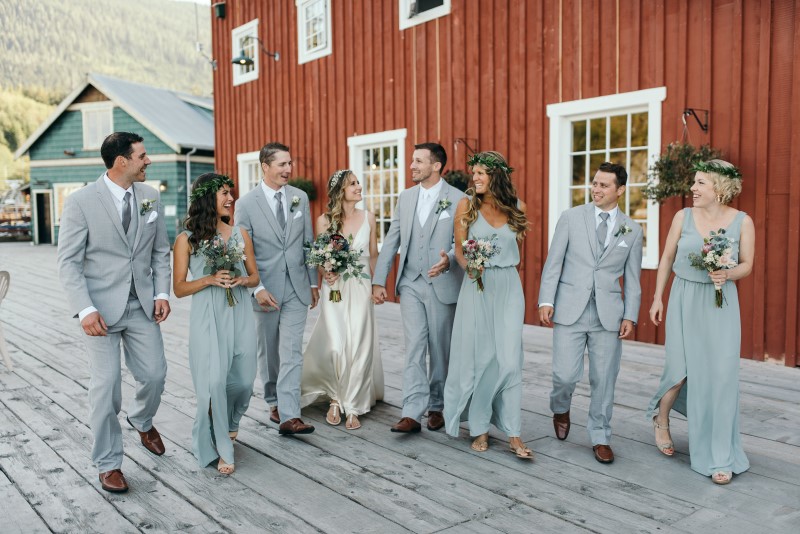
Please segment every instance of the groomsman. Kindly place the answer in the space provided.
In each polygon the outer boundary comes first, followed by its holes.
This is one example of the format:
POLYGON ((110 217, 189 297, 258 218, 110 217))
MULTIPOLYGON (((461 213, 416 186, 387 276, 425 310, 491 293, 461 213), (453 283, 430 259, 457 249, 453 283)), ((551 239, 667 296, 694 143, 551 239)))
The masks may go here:
POLYGON ((436 143, 422 143, 415 146, 410 167, 412 180, 416 185, 400 194, 389 231, 384 239, 373 277, 373 300, 378 304, 383 303, 387 295, 385 283, 399 247, 399 269, 395 291, 399 295, 403 320, 406 354, 403 379, 403 397, 402 419, 391 428, 392 432, 415 433, 420 431, 423 413, 428 410, 427 429, 434 431, 443 427, 443 392, 447 371, 454 314, 463 274, 454 257, 453 240, 453 225, 455 208, 464 194, 444 181, 440 175, 448 160, 444 148, 436 143), (430 364, 425 363, 430 353, 430 364))
POLYGON ((592 203, 566 210, 559 218, 542 275, 539 297, 539 314, 541 322, 549 326, 554 321, 553 348, 553 387, 550 397, 554 428, 558 440, 566 439, 570 429, 570 407, 572 394, 583 373, 584 352, 588 346, 591 395, 587 427, 596 461, 609 464, 615 459, 610 444, 614 390, 621 359, 621 340, 633 333, 640 307, 641 289, 639 284, 642 255, 642 228, 618 209, 618 201, 624 194, 628 174, 623 166, 607 162, 601 164, 592 182, 592 203))
POLYGON ((142 137, 134 133, 116 132, 106 138, 101 147, 101 155, 107 170, 97 181, 73 193, 66 199, 60 223, 58 250, 59 275, 73 313, 79 318, 88 352, 91 378, 89 387, 90 425, 93 435, 92 461, 98 469, 102 489, 111 492, 125 492, 129 488, 121 470, 123 455, 122 435, 118 418, 121 407, 121 379, 120 342, 127 366, 136 381, 136 393, 129 406, 127 422, 139 432, 142 444, 153 454, 162 455, 165 451, 162 441, 152 422, 161 400, 167 368, 159 324, 169 316, 170 248, 158 191, 144 184, 147 167, 151 162, 146 153, 142 137))
POLYGON ((303 336, 308 309, 316 306, 319 299, 316 268, 306 266, 303 244, 314 240, 308 197, 304 191, 288 185, 293 163, 288 146, 272 141, 261 149, 259 158, 264 178, 260 185, 238 200, 235 211, 236 224, 247 231, 252 237, 256 260, 262 285, 255 289, 251 300, 256 318, 258 363, 265 399, 270 408, 270 420, 277 424, 281 435, 306 434, 314 432, 314 427, 300 420, 300 391, 303 359, 302 350, 303 336))

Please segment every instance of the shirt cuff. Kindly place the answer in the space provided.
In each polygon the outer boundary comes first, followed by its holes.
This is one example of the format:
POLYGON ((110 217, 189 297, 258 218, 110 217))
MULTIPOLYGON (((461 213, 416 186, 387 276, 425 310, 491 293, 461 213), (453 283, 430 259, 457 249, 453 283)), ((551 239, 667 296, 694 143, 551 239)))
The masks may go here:
POLYGON ((554 305, 551 303, 540 303, 538 306, 539 308, 547 306, 550 307, 554 308, 554 305))
POLYGON ((169 300, 169 295, 164 293, 158 293, 154 298, 154 300, 169 300))
POLYGON ((254 291, 253 294, 254 296, 260 292, 260 291, 265 290, 265 287, 263 285, 259 285, 254 291))
POLYGON ((82 321, 85 317, 94 312, 98 311, 94 306, 90 306, 80 311, 78 315, 79 321, 83 322, 82 321))
POLYGON ((311 287, 310 285, 311 289, 318 289, 318 285, 311 285, 311 287))

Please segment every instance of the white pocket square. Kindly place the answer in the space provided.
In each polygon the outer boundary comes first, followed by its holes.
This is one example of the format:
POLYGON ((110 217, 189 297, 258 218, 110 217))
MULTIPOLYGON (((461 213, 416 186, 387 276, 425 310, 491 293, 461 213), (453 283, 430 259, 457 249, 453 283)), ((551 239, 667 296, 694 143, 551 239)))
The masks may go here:
POLYGON ((451 217, 448 211, 443 210, 440 214, 439 216, 439 220, 446 219, 451 217))
POLYGON ((294 217, 294 219, 300 218, 302 215, 303 214, 299 211, 296 211, 294 217))
POLYGON ((152 211, 149 216, 148 221, 147 219, 147 224, 151 223, 157 219, 158 217, 158 212, 154 211, 152 211))
POLYGON ((617 246, 619 247, 628 248, 628 246, 625 241, 621 241, 617 246))

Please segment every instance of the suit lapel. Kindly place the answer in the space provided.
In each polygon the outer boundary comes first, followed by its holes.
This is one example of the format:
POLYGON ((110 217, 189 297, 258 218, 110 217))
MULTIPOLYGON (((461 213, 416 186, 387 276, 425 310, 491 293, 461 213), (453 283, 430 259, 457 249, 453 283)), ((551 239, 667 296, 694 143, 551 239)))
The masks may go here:
POLYGON ((599 261, 601 261, 616 247, 623 236, 619 230, 622 225, 624 224, 628 217, 620 210, 616 219, 616 220, 609 243, 602 255, 599 261))
POLYGON ((96 188, 100 203, 106 211, 113 225, 117 230, 122 240, 127 244, 127 238, 122 226, 120 217, 113 197, 104 180, 104 175, 99 178, 96 183, 96 188))
MULTIPOLYGON (((285 238, 287 239, 291 234, 291 230, 294 219, 295 214, 298 210, 292 211, 292 199, 294 195, 289 186, 285 186, 286 204, 287 207, 285 211, 286 215, 286 219, 285 238)), ((300 208, 299 204, 297 208, 300 208)))
POLYGON ((595 220, 595 207, 593 203, 586 204, 587 207, 584 212, 584 217, 587 230, 587 236, 588 236, 593 258, 597 258, 598 249, 599 245, 597 235, 595 220))
POLYGON ((428 218, 433 220, 430 229, 429 236, 432 236, 441 214, 442 210, 437 213, 436 212, 441 201, 448 199, 449 193, 449 185, 442 178, 443 182, 440 193, 432 209, 431 213, 428 218))
POLYGON ((261 209, 265 217, 275 233, 281 240, 283 243, 283 239, 284 234, 281 230, 276 218, 271 208, 268 204, 266 197, 259 184, 256 195, 256 202, 261 209))
POLYGON ((408 196, 408 208, 406 212, 411 214, 411 216, 404 219, 406 220, 401 221, 402 225, 401 230, 404 236, 401 235, 401 241, 407 243, 412 231, 413 221, 416 216, 416 207, 420 191, 420 186, 418 185, 413 187, 408 196))
MULTIPOLYGON (((133 246, 133 250, 135 251, 139 243, 145 223, 144 217, 141 213, 140 205, 144 199, 144 193, 140 190, 138 182, 133 184, 134 198, 134 202, 132 208, 134 211, 131 217, 137 217, 138 224, 133 246)), ((153 209, 157 209, 155 203, 153 203, 153 209)), ((149 219, 149 212, 145 214, 149 219)))

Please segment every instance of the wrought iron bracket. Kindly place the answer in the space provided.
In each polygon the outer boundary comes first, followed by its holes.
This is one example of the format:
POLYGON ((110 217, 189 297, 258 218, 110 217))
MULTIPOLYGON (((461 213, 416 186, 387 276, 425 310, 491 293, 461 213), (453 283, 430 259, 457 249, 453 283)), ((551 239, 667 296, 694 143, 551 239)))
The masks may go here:
POLYGON ((459 138, 454 138, 454 150, 457 150, 457 145, 460 143, 464 145, 470 153, 474 153, 478 152, 478 138, 459 138), (470 142, 474 144, 475 148, 470 145, 470 142))
POLYGON ((709 110, 701 109, 690 108, 686 108, 683 112, 684 125, 686 116, 693 116, 702 130, 707 133, 709 128, 708 122, 709 110), (704 118, 702 122, 697 112, 704 112, 704 118))

